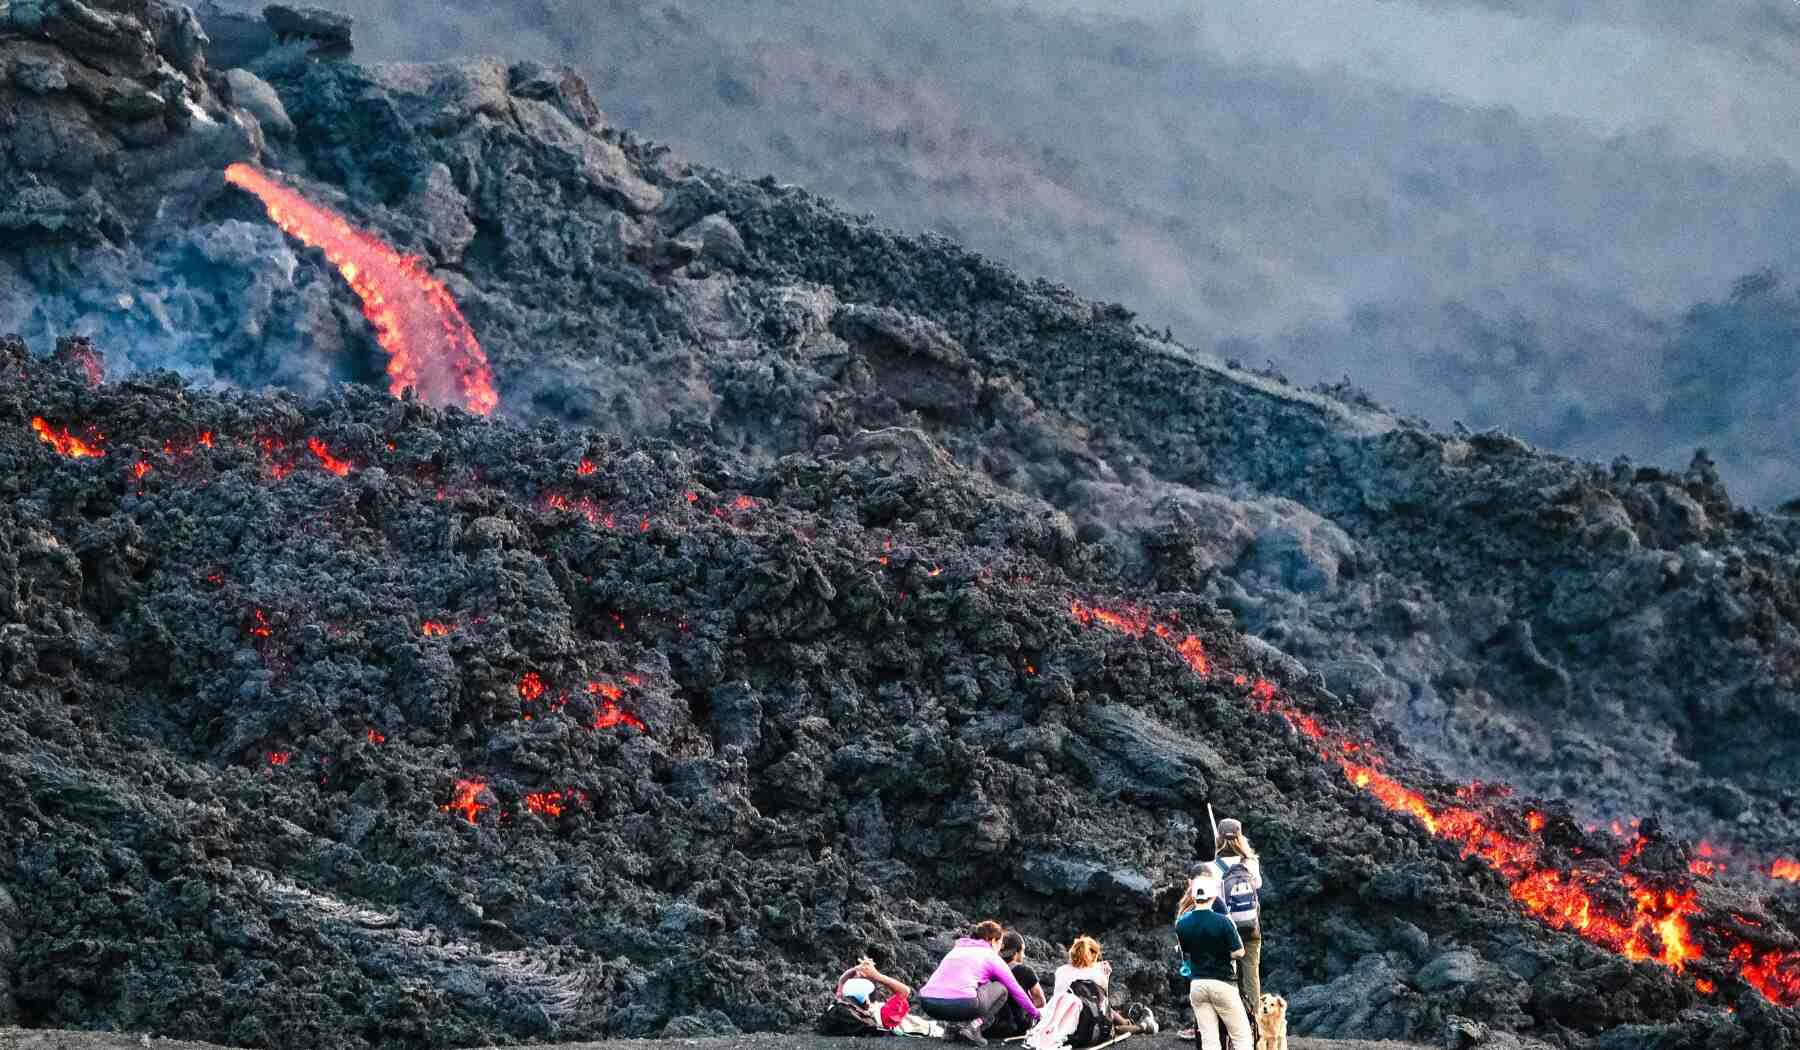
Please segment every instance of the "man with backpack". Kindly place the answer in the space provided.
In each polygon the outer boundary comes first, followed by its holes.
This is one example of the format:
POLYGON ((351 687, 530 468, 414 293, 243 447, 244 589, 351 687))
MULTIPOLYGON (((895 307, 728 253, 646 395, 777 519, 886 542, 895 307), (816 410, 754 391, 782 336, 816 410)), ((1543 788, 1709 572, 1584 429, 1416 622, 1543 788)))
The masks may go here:
POLYGON ((1195 879, 1189 890, 1194 906, 1182 915, 1175 928, 1190 979, 1189 997, 1202 1050, 1221 1050, 1218 1027, 1222 1021, 1229 1039, 1230 1050, 1252 1050, 1253 1032, 1234 977, 1234 961, 1244 956, 1245 950, 1234 921, 1211 906, 1219 899, 1220 883, 1209 873, 1195 879))

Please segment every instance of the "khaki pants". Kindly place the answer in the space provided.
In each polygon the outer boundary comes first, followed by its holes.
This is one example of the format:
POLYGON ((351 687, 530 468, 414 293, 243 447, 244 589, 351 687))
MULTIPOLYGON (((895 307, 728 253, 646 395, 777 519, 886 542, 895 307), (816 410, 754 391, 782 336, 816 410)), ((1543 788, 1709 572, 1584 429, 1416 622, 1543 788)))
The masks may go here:
POLYGON ((1213 979, 1197 979, 1190 982, 1189 1000, 1194 1013, 1202 1050, 1221 1050, 1217 1024, 1223 1021, 1229 1038, 1230 1050, 1251 1050, 1253 1035, 1239 989, 1233 984, 1213 979))

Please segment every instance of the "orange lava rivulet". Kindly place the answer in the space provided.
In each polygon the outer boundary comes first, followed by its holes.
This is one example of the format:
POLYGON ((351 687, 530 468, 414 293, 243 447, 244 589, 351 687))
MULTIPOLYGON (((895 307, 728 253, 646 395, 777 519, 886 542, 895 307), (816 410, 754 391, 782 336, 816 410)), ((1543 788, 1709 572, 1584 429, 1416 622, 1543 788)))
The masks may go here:
POLYGON ((411 386, 423 401, 438 406, 456 404, 476 414, 490 415, 499 404, 487 357, 446 286, 427 272, 420 258, 400 253, 379 239, 356 228, 334 211, 316 204, 250 165, 235 162, 224 171, 226 180, 259 198, 274 224, 309 247, 320 248, 362 301, 363 310, 388 358, 389 391, 396 397, 411 386))
MULTIPOLYGON (((1329 729, 1284 698, 1273 682, 1213 667, 1198 636, 1136 607, 1107 607, 1075 600, 1068 606, 1074 621, 1138 638, 1161 638, 1195 674, 1246 690, 1246 698, 1257 711, 1277 715, 1314 745, 1321 759, 1340 768, 1351 785, 1368 793, 1387 809, 1413 817, 1432 835, 1456 843, 1462 856, 1482 859, 1500 876, 1513 900, 1525 911, 1555 929, 1568 931, 1633 961, 1650 961, 1679 973, 1697 962, 1735 972, 1771 1002, 1788 1007, 1800 1005, 1800 951, 1750 943, 1737 926, 1702 909, 1696 888, 1680 876, 1649 875, 1627 870, 1648 843, 1640 834, 1615 858, 1619 868, 1575 867, 1553 863, 1540 836, 1549 819, 1533 809, 1521 814, 1437 802, 1388 774, 1369 743, 1329 729)), ((1774 877, 1800 880, 1800 862, 1778 860, 1769 871, 1774 877)), ((1695 980, 1696 990, 1708 995, 1717 987, 1704 976, 1695 980)))

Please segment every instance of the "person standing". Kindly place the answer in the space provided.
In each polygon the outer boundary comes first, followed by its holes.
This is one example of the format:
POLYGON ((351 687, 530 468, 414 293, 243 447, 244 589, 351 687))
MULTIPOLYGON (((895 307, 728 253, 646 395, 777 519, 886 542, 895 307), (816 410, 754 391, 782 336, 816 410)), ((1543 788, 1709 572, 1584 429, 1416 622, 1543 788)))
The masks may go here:
POLYGON ((1264 883, 1259 858, 1238 820, 1227 818, 1219 821, 1215 857, 1211 867, 1221 888, 1213 908, 1233 920, 1244 948, 1244 954, 1237 967, 1237 984, 1248 1011, 1256 1012, 1261 1002, 1260 961, 1263 939, 1260 923, 1260 896, 1264 883))
POLYGON ((920 1009, 934 1019, 956 1026, 950 1030, 956 1037, 981 1046, 988 1042, 983 1032, 994 1024, 1009 997, 1034 1024, 1039 1016, 1038 1007, 1019 985, 997 951, 1005 933, 1000 924, 990 919, 976 924, 969 937, 959 938, 918 993, 920 1009))
POLYGON ((1189 891, 1196 906, 1184 913, 1176 924, 1176 934, 1190 976, 1189 1001, 1193 1011, 1202 1050, 1221 1050, 1218 1026, 1223 1022, 1229 1039, 1230 1050, 1251 1050, 1253 1033, 1234 975, 1234 962, 1246 953, 1233 920, 1211 908, 1219 893, 1219 883, 1208 873, 1193 881, 1189 891))

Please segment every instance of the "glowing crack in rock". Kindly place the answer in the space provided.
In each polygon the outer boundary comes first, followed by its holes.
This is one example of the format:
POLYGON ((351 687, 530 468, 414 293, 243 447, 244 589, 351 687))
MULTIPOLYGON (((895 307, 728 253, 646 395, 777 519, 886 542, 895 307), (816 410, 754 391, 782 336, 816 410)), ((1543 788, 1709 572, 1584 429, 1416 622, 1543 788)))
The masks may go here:
MULTIPOLYGON (((1159 638, 1201 679, 1242 689, 1254 709, 1278 716, 1311 742, 1322 760, 1339 768, 1351 785, 1369 794, 1386 809, 1415 818, 1430 834, 1456 844, 1463 858, 1480 857, 1499 875, 1515 903, 1553 929, 1568 931, 1633 961, 1650 961, 1679 973, 1694 963, 1721 964, 1716 954, 1709 959, 1705 944, 1723 946, 1726 959, 1750 986, 1778 1006, 1800 1006, 1800 950, 1753 944, 1738 926, 1707 914, 1700 906, 1697 889, 1678 876, 1649 876, 1629 869, 1643 852, 1648 838, 1637 832, 1613 860, 1619 869, 1559 865, 1547 856, 1542 837, 1549 819, 1533 809, 1522 814, 1438 803, 1385 772, 1371 744, 1330 729, 1283 697, 1275 683, 1194 660, 1184 648, 1194 636, 1137 608, 1107 608, 1073 600, 1068 610, 1078 625, 1102 627, 1133 638, 1159 638)), ((1771 876, 1800 880, 1800 862, 1785 860, 1770 865, 1771 876)), ((1708 993, 1716 986, 1706 977, 1696 977, 1695 988, 1708 993)), ((1458 798, 1473 799, 1481 792, 1473 788, 1457 791, 1458 798)), ((1492 787, 1493 797, 1505 798, 1511 791, 1492 787)), ((1625 830, 1615 822, 1614 832, 1623 840, 1625 830)))
POLYGON ((31 424, 41 441, 50 445, 59 453, 70 458, 102 458, 106 453, 98 446, 97 440, 87 440, 73 434, 65 427, 54 427, 42 417, 34 417, 31 424))
POLYGON ((499 401, 486 355, 444 284, 426 272, 421 259, 398 252, 374 236, 357 229, 337 213, 314 203, 250 165, 235 163, 226 168, 225 180, 260 198, 275 225, 307 246, 321 249, 362 301, 363 310, 388 358, 389 391, 397 397, 410 386, 424 402, 437 406, 458 405, 483 416, 492 414, 499 401))

